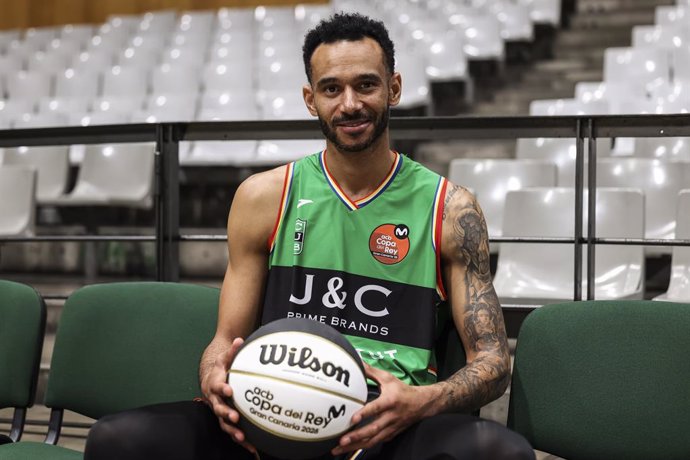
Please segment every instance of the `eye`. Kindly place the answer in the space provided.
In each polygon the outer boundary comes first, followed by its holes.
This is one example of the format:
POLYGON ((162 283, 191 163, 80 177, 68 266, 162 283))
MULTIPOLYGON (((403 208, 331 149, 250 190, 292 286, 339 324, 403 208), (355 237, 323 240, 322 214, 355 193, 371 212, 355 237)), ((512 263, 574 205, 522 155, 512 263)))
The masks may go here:
POLYGON ((361 91, 369 91, 373 90, 376 86, 376 83, 372 81, 362 81, 359 86, 361 91))
POLYGON ((335 85, 331 85, 324 87, 323 92, 328 95, 333 95, 337 94, 339 90, 337 86, 335 85))

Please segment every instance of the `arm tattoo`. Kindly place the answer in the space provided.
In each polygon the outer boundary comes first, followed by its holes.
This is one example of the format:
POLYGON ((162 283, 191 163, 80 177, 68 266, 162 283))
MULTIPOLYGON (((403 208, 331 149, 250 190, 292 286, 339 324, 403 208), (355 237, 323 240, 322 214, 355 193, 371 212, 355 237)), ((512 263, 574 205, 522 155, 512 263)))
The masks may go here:
POLYGON ((450 409, 476 409, 500 396, 507 386, 509 379, 507 351, 508 347, 501 307, 491 281, 488 235, 483 213, 474 200, 451 199, 461 187, 455 186, 447 192, 444 220, 449 219, 453 230, 453 246, 456 252, 452 256, 465 267, 464 285, 464 302, 466 306, 464 314, 460 321, 463 334, 468 340, 469 348, 476 353, 476 359, 449 378, 446 382, 449 386, 447 403, 450 409))

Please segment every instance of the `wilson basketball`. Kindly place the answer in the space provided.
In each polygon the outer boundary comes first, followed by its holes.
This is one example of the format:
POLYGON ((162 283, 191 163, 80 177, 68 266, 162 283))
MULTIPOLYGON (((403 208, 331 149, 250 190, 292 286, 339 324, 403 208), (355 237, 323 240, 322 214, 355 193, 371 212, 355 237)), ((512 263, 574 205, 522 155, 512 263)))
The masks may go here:
POLYGON ((249 441, 260 450, 275 457, 287 459, 307 459, 325 454, 336 445, 340 436, 350 428, 352 415, 366 403, 367 385, 361 360, 347 339, 330 326, 306 319, 287 318, 272 322, 260 328, 247 338, 234 360, 228 373, 228 381, 233 390, 232 404, 241 415, 239 425, 249 441))

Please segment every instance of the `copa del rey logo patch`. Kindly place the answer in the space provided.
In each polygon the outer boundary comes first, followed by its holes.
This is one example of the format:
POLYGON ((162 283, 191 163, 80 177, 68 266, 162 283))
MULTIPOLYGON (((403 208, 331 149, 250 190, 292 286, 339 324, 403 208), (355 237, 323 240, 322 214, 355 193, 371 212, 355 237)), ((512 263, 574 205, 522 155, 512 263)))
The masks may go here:
POLYGON ((372 233, 369 240, 369 248, 372 255, 376 260, 384 264, 389 265, 395 264, 401 262, 408 254, 410 245, 409 238, 409 228, 403 224, 384 224, 377 227, 372 233))

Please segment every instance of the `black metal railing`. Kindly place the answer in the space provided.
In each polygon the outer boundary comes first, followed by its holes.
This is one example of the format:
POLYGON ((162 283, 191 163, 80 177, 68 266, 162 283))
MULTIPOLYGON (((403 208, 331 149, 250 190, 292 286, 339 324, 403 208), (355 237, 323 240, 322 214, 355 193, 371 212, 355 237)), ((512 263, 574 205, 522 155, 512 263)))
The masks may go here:
MULTIPOLYGON (((594 299, 595 254, 597 244, 667 246, 690 246, 690 240, 676 239, 596 238, 596 193, 596 138, 690 136, 690 114, 674 115, 585 116, 497 117, 416 117, 391 119, 391 138, 395 140, 437 140, 547 138, 574 138, 576 142, 575 200, 575 226, 572 238, 506 237, 492 238, 491 243, 549 243, 570 244, 574 245, 574 300, 582 300, 583 246, 587 251, 587 299, 594 299), (588 230, 584 237, 584 195, 585 140, 588 144, 588 230)), ((259 140, 274 139, 313 139, 323 137, 318 124, 315 120, 268 121, 206 122, 138 124, 80 127, 0 130, 0 147, 115 143, 152 142, 156 144, 154 209, 155 217, 155 235, 45 235, 29 237, 0 237, 0 243, 42 241, 154 241, 156 245, 156 280, 176 282, 179 278, 179 243, 189 241, 222 241, 227 238, 221 235, 181 234, 179 208, 179 143, 183 141, 259 140)))

